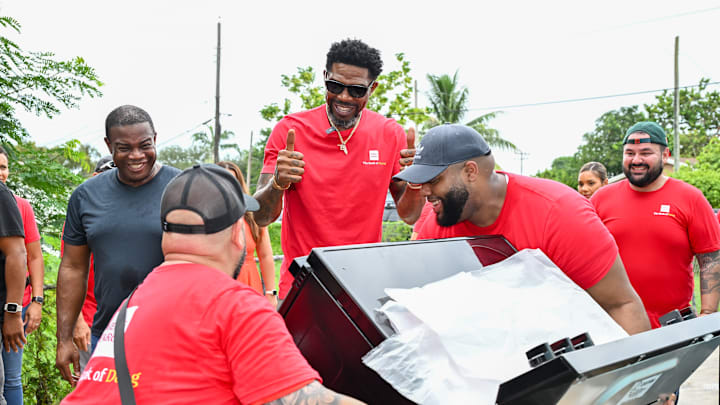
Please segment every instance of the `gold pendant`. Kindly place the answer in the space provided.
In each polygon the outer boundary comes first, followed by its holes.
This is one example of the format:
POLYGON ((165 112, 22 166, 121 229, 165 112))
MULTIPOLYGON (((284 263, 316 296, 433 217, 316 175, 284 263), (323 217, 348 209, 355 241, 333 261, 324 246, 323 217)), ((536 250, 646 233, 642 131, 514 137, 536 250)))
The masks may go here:
POLYGON ((338 144, 340 150, 344 152, 347 156, 348 153, 346 145, 341 143, 342 144, 338 144))

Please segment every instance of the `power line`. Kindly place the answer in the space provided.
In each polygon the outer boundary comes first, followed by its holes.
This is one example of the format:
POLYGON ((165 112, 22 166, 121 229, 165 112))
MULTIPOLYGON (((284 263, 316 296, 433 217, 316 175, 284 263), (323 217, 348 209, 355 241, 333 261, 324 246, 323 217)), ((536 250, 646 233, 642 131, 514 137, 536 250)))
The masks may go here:
POLYGON ((158 147, 161 146, 165 145, 174 140, 188 134, 189 133, 197 128, 207 124, 211 121, 213 120, 213 118, 209 118, 203 122, 192 127, 184 131, 179 134, 172 137, 164 141, 157 144, 158 147))
MULTIPOLYGON (((616 98, 637 95, 655 93, 666 91, 674 90, 674 88, 664 88, 662 89, 648 90, 599 96, 585 97, 579 98, 555 100, 530 103, 517 104, 493 106, 485 107, 471 108, 461 111, 472 111, 495 110, 530 107, 546 105, 571 103, 598 100, 601 99, 616 98)), ((396 114, 400 116, 408 115, 423 114, 416 112, 409 112, 396 114)), ((683 89, 699 87, 700 84, 679 87, 683 89)), ((720 84, 720 82, 710 82, 705 85, 707 86, 720 84)), ((462 110, 449 110, 449 112, 459 112, 462 110)))

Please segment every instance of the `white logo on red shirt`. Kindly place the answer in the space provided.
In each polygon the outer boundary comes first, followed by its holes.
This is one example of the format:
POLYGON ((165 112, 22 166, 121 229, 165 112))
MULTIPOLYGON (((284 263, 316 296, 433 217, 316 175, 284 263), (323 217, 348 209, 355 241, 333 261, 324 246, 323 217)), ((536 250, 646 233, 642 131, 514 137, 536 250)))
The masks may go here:
POLYGON ((377 150, 369 150, 369 160, 372 161, 379 161, 379 151, 377 150))
POLYGON ((660 204, 659 210, 655 212, 653 212, 653 215, 658 216, 664 216, 675 217, 675 214, 670 213, 671 205, 669 204, 660 204))

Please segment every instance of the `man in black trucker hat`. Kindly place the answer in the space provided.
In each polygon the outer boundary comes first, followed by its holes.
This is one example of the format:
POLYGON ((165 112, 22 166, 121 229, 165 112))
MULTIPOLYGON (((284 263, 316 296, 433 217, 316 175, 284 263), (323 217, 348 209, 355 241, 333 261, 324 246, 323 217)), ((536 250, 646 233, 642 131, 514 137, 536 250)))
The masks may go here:
MULTIPOLYGON (((195 404, 200 403, 305 403, 329 398, 344 403, 352 404, 357 402, 328 390, 319 383, 320 377, 308 364, 294 344, 280 316, 263 296, 233 279, 244 261, 244 212, 258 210, 258 202, 242 192, 240 184, 227 170, 215 165, 198 165, 184 171, 167 185, 161 200, 162 246, 165 261, 151 272, 131 296, 127 305, 124 344, 129 376, 137 403, 195 404)), ((115 367, 114 332, 117 312, 104 332, 90 361, 81 375, 76 389, 62 404, 98 403, 119 404, 118 372, 115 367)))
POLYGON ((434 212, 418 231, 420 239, 441 238, 495 234, 504 236, 516 249, 539 248, 578 285, 583 288, 629 333, 636 333, 649 329, 649 323, 641 302, 628 280, 614 240, 600 220, 588 200, 567 186, 550 180, 528 177, 495 170, 495 162, 489 146, 478 132, 464 125, 445 124, 430 129, 417 147, 413 164, 394 177, 408 182, 422 185, 421 193, 426 197, 434 212))

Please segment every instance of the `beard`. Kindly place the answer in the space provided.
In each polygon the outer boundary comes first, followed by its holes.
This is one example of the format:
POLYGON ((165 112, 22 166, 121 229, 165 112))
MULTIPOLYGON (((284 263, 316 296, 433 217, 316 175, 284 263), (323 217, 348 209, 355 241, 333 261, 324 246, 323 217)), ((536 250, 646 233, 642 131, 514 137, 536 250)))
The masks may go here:
POLYGON ((439 226, 448 227, 458 223, 462 214, 462 212, 466 204, 469 197, 469 192, 465 186, 460 187, 452 186, 444 198, 440 198, 443 209, 436 219, 439 226))
POLYGON ((661 160, 657 165, 651 168, 648 164, 633 165, 623 166, 623 172, 628 180, 631 184, 637 187, 646 187, 652 183, 662 174, 663 170, 663 165, 661 160), (647 171, 642 177, 638 178, 632 176, 631 169, 634 167, 645 167, 647 171))
MULTIPOLYGON (((357 114, 351 118, 346 120, 341 119, 336 116, 331 106, 328 109, 330 118, 335 126, 339 129, 346 129, 350 128, 354 126, 358 118, 359 114, 357 114)), ((332 104, 346 105, 356 107, 355 105, 346 103, 341 103, 337 101, 332 101, 332 104)))

